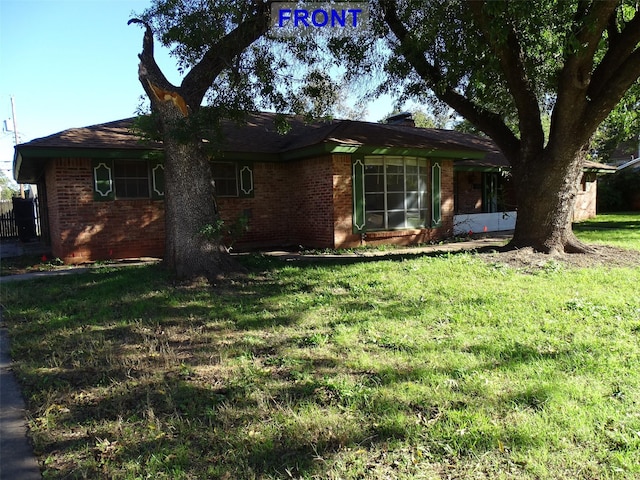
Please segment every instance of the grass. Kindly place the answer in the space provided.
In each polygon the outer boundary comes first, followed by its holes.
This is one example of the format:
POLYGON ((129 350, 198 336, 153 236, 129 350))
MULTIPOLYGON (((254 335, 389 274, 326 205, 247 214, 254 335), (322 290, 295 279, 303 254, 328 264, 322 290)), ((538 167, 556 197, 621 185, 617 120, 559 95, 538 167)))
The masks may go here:
POLYGON ((626 248, 640 250, 640 215, 637 213, 615 214, 602 214, 593 219, 574 224, 574 230, 581 239, 587 242, 611 245, 626 248))
POLYGON ((78 276, 3 285, 4 318, 12 340, 12 356, 28 402, 30 434, 44 470, 44 478, 273 479, 288 478, 393 479, 625 479, 640 478, 640 328, 639 269, 608 268, 574 269, 557 265, 533 272, 489 264, 471 253, 331 264, 287 263, 259 256, 244 258, 251 275, 218 287, 174 285, 158 265, 117 269, 106 266, 78 276))

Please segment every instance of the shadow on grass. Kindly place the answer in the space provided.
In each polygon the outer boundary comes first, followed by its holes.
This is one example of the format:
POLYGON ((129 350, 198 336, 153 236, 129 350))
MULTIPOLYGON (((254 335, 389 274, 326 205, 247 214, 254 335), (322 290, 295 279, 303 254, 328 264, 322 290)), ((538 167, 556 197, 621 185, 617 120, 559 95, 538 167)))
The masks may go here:
MULTIPOLYGON (((343 293, 351 287, 348 279, 337 281, 334 294, 315 295, 316 289, 324 286, 326 270, 313 264, 296 263, 294 267, 305 269, 304 281, 278 259, 248 258, 254 275, 219 288, 173 285, 159 266, 113 271, 97 271, 75 277, 34 282, 28 291, 20 284, 6 288, 7 320, 13 340, 15 368, 23 383, 32 417, 32 432, 38 453, 44 458, 67 457, 73 461, 51 461, 49 476, 55 478, 77 475, 80 470, 88 476, 122 476, 123 469, 140 468, 146 474, 160 473, 178 478, 322 477, 334 457, 359 450, 385 450, 393 441, 429 442, 433 453, 440 456, 464 454, 480 455, 496 446, 499 434, 444 435, 439 422, 454 424, 469 405, 463 400, 447 404, 428 396, 406 401, 378 389, 393 392, 409 381, 418 384, 434 374, 453 379, 540 360, 540 352, 522 343, 500 350, 488 343, 468 346, 468 352, 492 359, 464 371, 451 367, 381 365, 364 371, 346 362, 344 353, 326 346, 329 341, 320 327, 304 324, 309 309, 339 302, 346 313, 369 310, 367 295, 352 298, 343 293)), ((511 392, 507 402, 533 409, 544 408, 548 391, 532 388, 511 392)), ((419 353, 410 342, 380 340, 360 348, 374 348, 380 357, 396 353, 410 355, 419 353)), ((386 291, 382 315, 410 315, 412 310, 386 291)), ((535 445, 537 440, 521 433, 511 446, 535 445)), ((415 257, 392 255, 387 258, 356 258, 357 261, 401 260, 415 257)), ((423 303, 421 308, 438 308, 442 299, 423 303)), ((367 466, 358 475, 365 479, 367 466)))
POLYGON ((620 220, 610 221, 589 221, 577 223, 573 225, 573 230, 576 232, 595 232, 602 231, 619 230, 623 231, 628 230, 640 230, 640 218, 637 220, 628 220, 624 221, 620 220))

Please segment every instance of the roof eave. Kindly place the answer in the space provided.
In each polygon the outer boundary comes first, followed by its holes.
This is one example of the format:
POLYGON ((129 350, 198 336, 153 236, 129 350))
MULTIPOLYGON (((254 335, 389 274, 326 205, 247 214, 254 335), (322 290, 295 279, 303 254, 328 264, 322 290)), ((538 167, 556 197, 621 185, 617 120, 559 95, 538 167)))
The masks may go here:
POLYGON ((484 158, 486 152, 447 149, 432 147, 430 148, 381 146, 357 144, 351 144, 336 142, 323 142, 318 144, 294 150, 283 152, 279 155, 282 160, 294 160, 327 154, 346 154, 385 155, 410 156, 436 158, 461 159, 479 159, 484 158))
POLYGON ((47 161, 53 158, 102 158, 115 159, 119 158, 140 159, 155 158, 164 151, 159 148, 140 147, 138 148, 113 148, 109 149, 101 148, 49 147, 37 147, 21 146, 19 145, 15 147, 13 166, 13 175, 15 180, 20 183, 37 183, 40 179, 44 171, 47 161), (24 168, 27 166, 31 168, 24 168))
POLYGON ((13 170, 13 174, 14 180, 18 181, 19 173, 20 175, 20 170, 22 163, 22 156, 18 150, 18 148, 14 149, 13 170))

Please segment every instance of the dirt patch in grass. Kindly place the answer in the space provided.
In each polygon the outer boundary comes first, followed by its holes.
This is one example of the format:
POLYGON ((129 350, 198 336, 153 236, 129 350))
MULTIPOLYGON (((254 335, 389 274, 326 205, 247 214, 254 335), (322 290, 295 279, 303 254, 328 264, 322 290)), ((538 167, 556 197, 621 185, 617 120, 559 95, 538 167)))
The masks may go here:
POLYGON ((590 245, 593 249, 592 253, 577 254, 551 254, 539 253, 528 247, 522 249, 499 251, 494 248, 486 248, 481 251, 479 257, 489 263, 503 265, 518 269, 529 270, 548 269, 554 266, 562 265, 577 268, 600 267, 604 266, 617 267, 640 267, 640 251, 601 245, 590 245))

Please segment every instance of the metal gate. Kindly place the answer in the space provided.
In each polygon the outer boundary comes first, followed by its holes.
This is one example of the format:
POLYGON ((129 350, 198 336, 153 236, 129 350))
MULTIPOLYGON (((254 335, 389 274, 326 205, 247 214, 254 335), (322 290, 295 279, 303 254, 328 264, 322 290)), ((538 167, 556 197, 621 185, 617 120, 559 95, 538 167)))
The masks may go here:
POLYGON ((14 198, 11 200, 6 200, 0 201, 0 238, 5 239, 12 239, 19 238, 21 241, 26 242, 37 240, 42 234, 40 209, 38 198, 30 198, 26 199, 18 198, 14 198))

